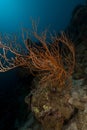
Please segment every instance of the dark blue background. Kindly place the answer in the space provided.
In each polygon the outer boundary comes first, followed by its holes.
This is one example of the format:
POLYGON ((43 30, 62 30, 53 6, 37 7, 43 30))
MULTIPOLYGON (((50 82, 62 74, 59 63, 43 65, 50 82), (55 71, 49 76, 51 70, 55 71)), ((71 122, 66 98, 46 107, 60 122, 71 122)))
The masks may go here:
MULTIPOLYGON (((50 25, 50 29, 51 31, 53 30, 60 31, 65 29, 69 23, 73 9, 78 5, 81 4, 85 4, 85 0, 0 0, 0 32, 4 34, 6 33, 9 34, 15 34, 20 35, 22 27, 27 28, 31 28, 31 18, 37 21, 39 17, 40 21, 39 24, 38 31, 42 30, 50 25)), ((8 72, 3 74, 0 73, 0 79, 1 85, 0 83, 0 88, 4 86, 5 83, 6 83, 7 86, 7 80, 11 79, 10 80, 10 82, 8 82, 8 87, 13 77, 14 79, 13 73, 9 75, 10 72, 8 72), (5 82, 4 81, 5 79, 5 82)))
POLYGON ((52 29, 58 30, 62 30, 66 27, 69 22, 71 15, 72 12, 75 6, 82 3, 85 3, 85 0, 0 0, 0 32, 7 33, 16 33, 20 32, 21 28, 21 26, 28 28, 32 27, 31 26, 31 21, 30 19, 32 18, 36 20, 39 18, 40 18, 40 22, 39 27, 43 29, 43 28, 48 26, 50 24, 52 29))
MULTIPOLYGON (((37 21, 38 17, 40 19, 39 28, 38 26, 38 31, 42 30, 50 25, 50 30, 60 31, 65 29, 67 26, 69 24, 72 12, 75 7, 80 4, 85 4, 85 0, 0 0, 0 32, 4 34, 6 33, 9 34, 14 34, 20 35, 22 27, 27 28, 31 28, 31 18, 37 21)), ((14 124, 15 114, 17 112, 16 103, 17 97, 16 93, 17 81, 17 75, 16 70, 11 70, 11 71, 4 73, 0 73, 0 130, 4 130, 4 125, 8 126, 8 124, 13 124, 11 122, 12 120, 14 124)), ((11 129, 9 125, 8 130, 13 130, 13 128, 12 128, 11 129)), ((7 130, 7 126, 5 129, 7 130)))
MULTIPOLYGON (((81 4, 85 4, 85 0, 0 0, 0 32, 4 34, 6 33, 9 34, 16 34, 20 36, 22 27, 27 28, 31 28, 31 18, 32 18, 37 21, 39 17, 40 21, 39 26, 38 28, 38 31, 42 30, 50 25, 50 29, 51 31, 53 30, 60 31, 65 29, 69 23, 73 9, 78 5, 81 4)), ((12 79, 15 78, 12 73, 12 74, 9 72, 2 74, 0 72, 0 79, 1 85, 0 83, 0 88, 5 86, 5 84, 9 86, 10 82, 13 81, 12 79), (9 79, 10 81, 9 83, 8 81, 9 79)))

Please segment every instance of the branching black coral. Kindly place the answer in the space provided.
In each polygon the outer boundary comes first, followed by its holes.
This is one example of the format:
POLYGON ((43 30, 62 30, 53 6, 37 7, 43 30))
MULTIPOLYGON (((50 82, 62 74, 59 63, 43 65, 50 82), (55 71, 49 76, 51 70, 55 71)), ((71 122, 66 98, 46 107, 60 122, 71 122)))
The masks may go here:
POLYGON ((24 53, 24 55, 20 53, 14 47, 13 49, 10 45, 9 47, 1 43, 0 44, 0 48, 4 49, 3 50, 3 54, 0 54, 0 55, 3 59, 6 62, 0 62, 0 71, 3 72, 7 71, 16 67, 21 66, 28 68, 29 68, 32 73, 37 72, 38 72, 38 77, 39 75, 41 79, 40 82, 42 83, 48 81, 48 80, 53 83, 54 82, 58 82, 60 86, 63 85, 66 80, 72 73, 74 69, 75 61, 75 54, 74 47, 72 41, 69 40, 65 34, 66 33, 61 33, 61 36, 53 35, 51 33, 50 38, 51 44, 48 40, 47 42, 47 30, 46 30, 40 35, 38 34, 37 29, 35 24, 33 24, 33 30, 34 28, 33 34, 35 38, 39 41, 40 45, 34 43, 34 41, 32 45, 31 45, 27 39, 24 42, 26 49, 28 53, 25 55, 24 53), (14 54, 14 58, 9 59, 8 60, 6 52, 9 51, 13 54, 14 54), (6 65, 7 63, 7 67, 6 65))

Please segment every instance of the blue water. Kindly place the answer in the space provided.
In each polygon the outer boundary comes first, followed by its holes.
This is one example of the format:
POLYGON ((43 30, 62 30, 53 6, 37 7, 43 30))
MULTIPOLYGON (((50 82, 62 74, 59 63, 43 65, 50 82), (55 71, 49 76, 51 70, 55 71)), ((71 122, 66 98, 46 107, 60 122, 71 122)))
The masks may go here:
MULTIPOLYGON (((65 29, 68 25, 69 24, 72 12, 75 7, 80 4, 85 4, 85 0, 0 0, 0 33, 5 34, 5 33, 10 34, 14 34, 21 35, 21 31, 22 27, 25 28, 32 28, 31 23, 31 19, 38 20, 38 17, 40 20, 38 30, 39 32, 50 25, 50 30, 60 31, 65 29)), ((0 105, 2 106, 0 111, 3 115, 2 116, 2 117, 6 115, 6 108, 2 113, 3 107, 9 106, 10 116, 10 117, 15 118, 12 114, 13 112, 17 110, 13 110, 15 99, 16 98, 15 87, 17 84, 17 77, 16 72, 14 69, 13 71, 7 72, 2 74, 1 72, 0 75, 0 105), (12 97, 12 101, 7 101, 11 99, 12 97), (13 101, 13 105, 12 103, 13 101)), ((3 124, 1 118, 0 119, 0 130, 2 130, 4 129, 3 124), (2 123, 2 127, 1 129, 1 125, 2 123)), ((3 123, 6 123, 8 119, 6 116, 6 122, 3 123)), ((10 118, 9 120, 8 122, 10 122, 10 118)), ((9 128, 8 128, 9 130, 11 129, 9 128)))
MULTIPOLYGON (((0 33, 5 34, 5 33, 10 34, 22 35, 21 34, 22 27, 25 28, 32 28, 31 23, 31 18, 37 21, 39 17, 40 21, 39 24, 38 31, 40 31, 49 26, 50 24, 50 30, 60 31, 65 29, 69 23, 73 9, 78 5, 81 4, 85 4, 85 0, 68 0, 66 3, 66 0, 0 0, 0 33)), ((0 78, 0 83, 1 81, 0 89, 2 86, 2 84, 5 84, 4 79, 7 81, 9 72, 7 74, 5 73, 3 74, 3 80, 0 78)), ((0 72, 0 76, 1 78, 2 76, 2 74, 0 72)), ((9 75, 9 77, 14 77, 10 75, 9 75)), ((8 82, 8 86, 9 84, 11 82, 8 82)), ((12 78, 11 79, 12 81, 12 78)))
POLYGON ((72 12, 75 6, 79 4, 85 3, 85 0, 67 0, 69 1, 63 0, 0 0, 0 32, 5 33, 19 33, 21 30, 22 25, 23 27, 30 28, 31 26, 31 18, 35 19, 36 21, 39 17, 40 21, 39 26, 39 30, 41 27, 42 29, 48 26, 49 25, 51 25, 51 29, 54 30, 62 30, 68 25, 71 15, 72 12))

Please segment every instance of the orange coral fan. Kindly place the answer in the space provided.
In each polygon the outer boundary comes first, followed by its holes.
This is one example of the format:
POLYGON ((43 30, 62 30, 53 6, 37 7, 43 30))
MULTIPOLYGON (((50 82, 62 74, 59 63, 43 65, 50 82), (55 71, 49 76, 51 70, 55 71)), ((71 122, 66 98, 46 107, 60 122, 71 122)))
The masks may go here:
POLYGON ((38 41, 39 41, 41 45, 39 45, 32 43, 30 46, 30 41, 28 41, 28 40, 24 42, 28 53, 23 55, 23 54, 19 53, 21 52, 17 50, 19 49, 12 48, 12 45, 9 47, 0 43, 0 48, 4 49, 3 50, 3 54, 0 54, 1 58, 2 58, 6 61, 4 63, 0 62, 0 70, 1 72, 5 72, 6 71, 14 68, 20 66, 22 66, 30 69, 31 72, 38 72, 38 74, 41 78, 40 83, 45 82, 49 80, 51 83, 56 82, 58 82, 60 86, 64 84, 66 80, 72 73, 74 68, 75 62, 75 54, 74 47, 72 43, 66 36, 64 33, 61 33, 61 35, 59 38, 56 34, 55 36, 51 35, 50 38, 51 43, 47 42, 47 30, 46 30, 40 35, 38 35, 36 26, 37 25, 33 24, 33 30, 34 28, 33 34, 38 41), (12 58, 10 59, 7 58, 7 51, 9 51, 14 54, 15 58, 13 60, 12 58))
POLYGON ((75 54, 74 47, 71 41, 66 37, 64 33, 62 33, 60 37, 55 36, 51 36, 51 38, 53 42, 52 44, 48 44, 46 41, 46 33, 44 32, 42 36, 43 37, 39 36, 36 32, 34 32, 34 36, 39 40, 42 46, 35 45, 33 46, 28 46, 29 52, 29 57, 30 61, 28 65, 32 72, 36 71, 39 72, 39 75, 41 78, 40 82, 44 82, 50 80, 51 83, 59 81, 58 82, 60 86, 64 84, 65 80, 72 74, 74 68, 75 62, 75 54), (61 44, 61 48, 60 46, 59 44, 61 44))

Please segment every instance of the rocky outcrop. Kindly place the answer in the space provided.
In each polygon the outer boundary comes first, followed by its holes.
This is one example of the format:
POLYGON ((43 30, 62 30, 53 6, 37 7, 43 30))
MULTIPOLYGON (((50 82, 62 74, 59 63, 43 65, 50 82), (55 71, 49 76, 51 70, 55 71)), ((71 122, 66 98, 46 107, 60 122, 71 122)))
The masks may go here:
MULTIPOLYGON (((29 118, 27 121, 19 130, 83 130, 87 130, 87 6, 81 6, 83 5, 79 6, 73 11, 73 13, 72 18, 70 24, 66 30, 71 38, 74 44, 75 44, 76 58, 76 64, 73 76, 72 77, 72 88, 70 89, 65 88, 62 92, 58 91, 57 90, 55 87, 53 89, 49 84, 47 87, 43 87, 39 86, 34 92, 32 95, 31 105, 31 109, 34 114, 36 118, 36 119, 33 118, 33 120, 29 118), (37 119, 42 125, 42 126, 38 124, 38 123, 36 120, 37 119), (35 124, 36 127, 37 125, 37 129, 35 129, 33 125, 31 124, 35 124)), ((25 98, 26 103, 30 105, 30 94, 25 98)), ((38 83, 36 83, 36 86, 38 86, 38 83)))

